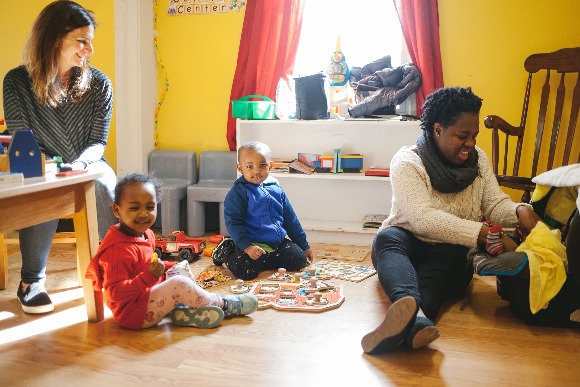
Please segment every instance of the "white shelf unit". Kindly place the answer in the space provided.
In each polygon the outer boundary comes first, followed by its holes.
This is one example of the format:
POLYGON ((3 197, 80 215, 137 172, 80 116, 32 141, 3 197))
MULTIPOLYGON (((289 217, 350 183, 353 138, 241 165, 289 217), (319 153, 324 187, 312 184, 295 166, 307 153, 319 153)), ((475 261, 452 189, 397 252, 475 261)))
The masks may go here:
MULTIPOLYGON (((376 230, 362 229, 362 220, 366 214, 388 214, 391 206, 391 186, 389 177, 373 177, 355 173, 329 174, 316 173, 311 175, 299 174, 273 173, 283 187, 301 222, 310 243, 327 243, 366 246, 371 244, 376 230)), ((237 119, 237 142, 238 146, 248 141, 257 140, 266 143, 271 149, 273 158, 295 159, 299 152, 332 155, 335 148, 340 148, 342 154, 363 154, 364 170, 372 166, 376 167, 387 168, 393 156, 402 146, 414 144, 421 130, 419 121, 369 120, 294 120, 290 121, 278 120, 243 120, 237 119)))

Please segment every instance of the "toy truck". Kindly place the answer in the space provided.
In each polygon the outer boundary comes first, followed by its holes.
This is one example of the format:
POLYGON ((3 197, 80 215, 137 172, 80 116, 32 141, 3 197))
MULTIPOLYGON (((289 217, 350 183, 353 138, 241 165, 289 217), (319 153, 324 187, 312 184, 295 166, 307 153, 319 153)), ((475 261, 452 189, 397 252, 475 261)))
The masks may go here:
POLYGON ((205 248, 205 240, 202 238, 193 238, 188 236, 182 231, 173 231, 164 238, 157 238, 155 242, 155 251, 161 259, 166 259, 173 255, 177 255, 179 261, 187 260, 188 262, 192 262, 194 258, 198 258, 205 248))

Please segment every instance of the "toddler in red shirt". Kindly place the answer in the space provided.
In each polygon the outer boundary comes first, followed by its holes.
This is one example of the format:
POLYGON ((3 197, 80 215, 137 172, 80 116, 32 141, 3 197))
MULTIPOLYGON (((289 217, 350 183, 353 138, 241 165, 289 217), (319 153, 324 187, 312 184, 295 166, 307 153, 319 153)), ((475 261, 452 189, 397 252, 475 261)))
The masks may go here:
MULTIPOLYGON (((92 280, 95 290, 104 289, 107 306, 111 309, 114 319, 122 326, 129 329, 137 330, 154 326, 170 313, 174 324, 181 326, 192 326, 202 328, 213 328, 220 324, 224 317, 250 314, 257 310, 258 299, 252 294, 234 295, 220 295, 206 291, 199 286, 191 275, 165 275, 166 271, 171 271, 174 262, 163 261, 154 257, 155 235, 150 229, 156 218, 160 186, 158 180, 151 176, 140 174, 131 174, 119 179, 115 189, 114 214, 120 222, 110 228, 100 245, 87 270, 86 277, 92 280)), ((187 266, 184 273, 192 274, 187 266)))

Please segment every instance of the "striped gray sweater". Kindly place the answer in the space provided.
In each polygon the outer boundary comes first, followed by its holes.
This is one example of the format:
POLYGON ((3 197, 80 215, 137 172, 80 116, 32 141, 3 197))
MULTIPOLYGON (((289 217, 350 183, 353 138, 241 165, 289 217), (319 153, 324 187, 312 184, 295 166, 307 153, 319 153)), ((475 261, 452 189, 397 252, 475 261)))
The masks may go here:
POLYGON ((5 120, 9 132, 13 134, 15 130, 28 129, 32 130, 41 150, 48 156, 61 156, 64 162, 70 163, 76 160, 82 160, 88 164, 98 161, 103 158, 103 153, 106 145, 113 106, 113 90, 111 82, 107 76, 95 68, 91 68, 92 74, 91 86, 80 101, 75 103, 65 102, 56 107, 46 106, 39 104, 32 90, 30 77, 24 66, 20 66, 9 71, 4 79, 3 88, 3 97, 5 120))

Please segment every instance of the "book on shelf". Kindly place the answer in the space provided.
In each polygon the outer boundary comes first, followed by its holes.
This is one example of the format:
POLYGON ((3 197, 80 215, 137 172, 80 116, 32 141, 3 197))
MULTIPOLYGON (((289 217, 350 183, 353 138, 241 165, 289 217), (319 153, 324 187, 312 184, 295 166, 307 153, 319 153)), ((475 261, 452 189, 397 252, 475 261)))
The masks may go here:
POLYGON ((365 176, 378 176, 389 177, 390 175, 390 169, 386 168, 369 168, 364 172, 365 174, 365 176))
POLYGON ((270 165, 270 171, 273 172, 289 172, 289 165, 291 162, 291 160, 281 159, 277 158, 273 158, 270 165))
POLYGON ((293 160, 289 165, 289 171, 290 173, 297 172, 307 174, 312 174, 313 172, 313 168, 309 165, 302 162, 298 160, 293 160))
POLYGON ((377 229, 382 225, 383 221, 387 219, 388 215, 382 214, 367 214, 363 219, 363 228, 377 228, 377 229))
POLYGON ((23 173, 0 172, 0 186, 3 187, 14 186, 23 185, 24 183, 24 178, 23 173))
POLYGON ((320 159, 320 154, 306 153, 300 153, 302 152, 298 153, 298 161, 302 162, 314 168, 315 166, 315 162, 319 161, 320 159))

